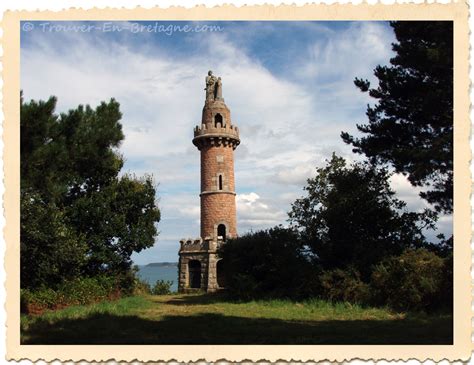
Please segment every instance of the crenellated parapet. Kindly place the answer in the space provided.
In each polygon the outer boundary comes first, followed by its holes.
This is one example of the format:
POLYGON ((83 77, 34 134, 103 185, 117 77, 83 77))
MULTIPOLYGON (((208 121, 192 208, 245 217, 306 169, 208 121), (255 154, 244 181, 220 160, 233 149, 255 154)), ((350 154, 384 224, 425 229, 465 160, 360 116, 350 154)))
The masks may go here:
POLYGON ((219 122, 217 126, 207 125, 203 123, 201 126, 196 126, 194 130, 194 138, 192 142, 196 146, 200 149, 203 145, 220 146, 230 146, 234 149, 240 144, 239 131, 238 127, 231 125, 227 124, 223 127, 219 122))
POLYGON ((204 238, 203 240, 200 236, 199 238, 193 239, 189 238, 180 240, 180 254, 186 253, 209 252, 216 252, 220 248, 223 243, 222 239, 216 241, 209 237, 204 238))
POLYGON ((181 239, 180 242, 180 252, 200 251, 204 250, 204 244, 205 242, 200 238, 194 239, 189 238, 185 239, 181 239))

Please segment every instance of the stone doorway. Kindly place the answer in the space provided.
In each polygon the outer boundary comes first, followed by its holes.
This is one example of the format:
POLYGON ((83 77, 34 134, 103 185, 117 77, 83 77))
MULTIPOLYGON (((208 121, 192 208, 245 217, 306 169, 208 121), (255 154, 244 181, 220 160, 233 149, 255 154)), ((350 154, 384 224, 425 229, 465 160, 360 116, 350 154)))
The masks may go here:
POLYGON ((190 260, 188 263, 189 283, 189 287, 198 289, 201 288, 201 265, 200 261, 196 260, 190 260))

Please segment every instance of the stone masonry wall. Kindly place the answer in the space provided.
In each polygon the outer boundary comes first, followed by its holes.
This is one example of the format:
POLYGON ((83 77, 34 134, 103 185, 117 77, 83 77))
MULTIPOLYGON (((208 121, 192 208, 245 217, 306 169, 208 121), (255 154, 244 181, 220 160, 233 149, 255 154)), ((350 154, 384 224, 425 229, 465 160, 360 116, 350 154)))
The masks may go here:
POLYGON ((200 290, 211 292, 217 291, 219 288, 217 274, 218 251, 223 243, 223 242, 195 240, 189 240, 181 240, 181 247, 179 253, 179 267, 178 288, 179 292, 192 292, 200 289, 198 289, 190 287, 189 268, 189 262, 192 260, 196 260, 200 262, 201 272, 201 285, 200 290))
POLYGON ((228 193, 218 193, 214 194, 201 195, 201 237, 214 237, 217 225, 221 223, 225 223, 227 227, 227 237, 234 237, 237 235, 236 228, 236 210, 235 195, 228 193))
POLYGON ((188 263, 192 260, 196 260, 200 262, 201 266, 201 290, 207 291, 208 283, 209 254, 205 251, 201 252, 197 252, 191 253, 180 252, 179 265, 179 271, 178 286, 179 292, 184 292, 188 291, 197 290, 189 288, 189 278, 188 263))
POLYGON ((212 102, 212 106, 208 104, 204 105, 202 116, 202 123, 209 125, 214 123, 214 115, 217 113, 221 114, 224 120, 224 124, 231 124, 230 111, 225 104, 226 103, 215 101, 217 102, 212 102))
POLYGON ((201 148, 201 192, 206 191, 214 191, 218 190, 218 175, 222 174, 223 180, 223 189, 221 190, 234 192, 235 188, 234 177, 234 169, 233 150, 232 146, 225 146, 221 145, 219 146, 208 146, 201 148))
POLYGON ((227 236, 236 236, 236 211, 235 194, 233 150, 231 145, 209 146, 201 147, 201 237, 212 237, 216 238, 216 225, 220 223, 225 223, 227 230, 227 236), (222 176, 222 190, 219 190, 219 175, 222 176))

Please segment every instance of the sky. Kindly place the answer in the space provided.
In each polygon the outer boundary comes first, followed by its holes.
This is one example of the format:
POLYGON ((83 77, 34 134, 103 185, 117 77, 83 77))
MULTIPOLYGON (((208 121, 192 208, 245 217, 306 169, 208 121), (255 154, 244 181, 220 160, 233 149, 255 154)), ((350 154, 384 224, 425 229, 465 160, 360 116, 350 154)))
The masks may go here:
MULTIPOLYGON (((356 124, 367 124, 366 107, 374 101, 354 86, 354 77, 368 79, 376 86, 373 70, 377 64, 388 64, 393 54, 391 44, 396 40, 388 22, 337 21, 309 22, 266 21, 262 22, 134 22, 60 22, 36 21, 22 23, 21 42, 21 85, 25 100, 44 100, 53 95, 58 96, 57 113, 86 104, 93 107, 114 97, 120 104, 123 116, 121 121, 125 138, 119 149, 126 160, 122 172, 138 175, 152 174, 157 185, 157 201, 162 217, 157 226, 159 233, 154 246, 132 256, 135 263, 141 265, 152 262, 177 261, 180 238, 198 238, 200 213, 199 202, 200 183, 199 152, 192 142, 194 126, 199 125, 205 96, 204 79, 209 69, 222 78, 224 99, 231 112, 232 123, 239 127, 241 143, 235 151, 235 173, 238 234, 286 224, 292 202, 304 195, 303 188, 308 178, 315 176, 315 167, 322 167, 333 152, 351 161, 362 160, 339 138, 342 130, 358 136, 356 124)), ((410 210, 421 210, 430 206, 418 196, 420 190, 412 187, 403 175, 393 175, 391 185, 410 210)), ((441 216, 438 222, 438 231, 426 233, 430 238, 441 232, 450 235, 452 231, 452 216, 441 216)))

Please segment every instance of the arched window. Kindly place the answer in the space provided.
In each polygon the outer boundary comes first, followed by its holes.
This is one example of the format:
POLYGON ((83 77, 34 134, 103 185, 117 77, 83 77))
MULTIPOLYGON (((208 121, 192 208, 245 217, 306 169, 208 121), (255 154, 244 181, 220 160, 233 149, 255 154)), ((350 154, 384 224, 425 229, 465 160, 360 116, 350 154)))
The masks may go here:
POLYGON ((223 224, 219 224, 217 230, 217 235, 221 237, 223 241, 226 241, 226 226, 223 224))
POLYGON ((218 127, 218 123, 220 123, 220 127, 223 127, 224 126, 223 122, 223 118, 221 114, 217 113, 215 116, 214 121, 215 121, 215 125, 216 129, 218 127))
POLYGON ((189 282, 188 283, 189 287, 199 289, 201 286, 201 263, 197 260, 190 260, 188 263, 189 282))
POLYGON ((223 188, 222 174, 221 176, 220 174, 218 178, 219 182, 218 180, 219 186, 219 190, 222 190, 223 188))

